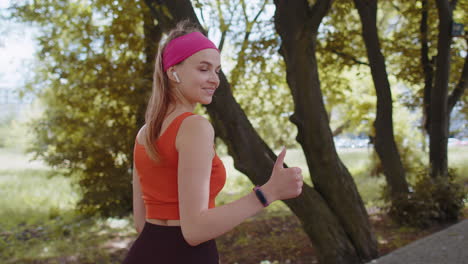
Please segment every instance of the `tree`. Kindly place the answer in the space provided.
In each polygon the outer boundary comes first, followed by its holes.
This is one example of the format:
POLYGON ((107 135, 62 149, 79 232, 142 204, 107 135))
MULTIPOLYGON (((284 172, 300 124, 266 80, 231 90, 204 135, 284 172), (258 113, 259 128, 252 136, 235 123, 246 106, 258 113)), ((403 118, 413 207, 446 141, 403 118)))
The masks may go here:
POLYGON ((369 259, 376 256, 375 240, 368 229, 367 214, 351 177, 349 173, 337 156, 328 122, 327 114, 323 104, 315 52, 316 40, 320 24, 330 8, 332 1, 317 1, 312 6, 306 1, 297 1, 293 3, 286 3, 286 1, 275 1, 276 8, 275 19, 276 28, 282 39, 280 52, 284 58, 287 68, 287 79, 295 104, 295 110, 290 120, 298 127, 298 134, 297 139, 304 151, 314 186, 335 213, 338 220, 349 237, 359 257, 363 259, 369 259), (353 212, 345 209, 345 208, 353 208, 353 212), (345 196, 337 195, 338 193, 345 194, 345 196))
MULTIPOLYGON (((315 141, 315 151, 306 145, 309 167, 312 175, 319 175, 322 179, 314 181, 314 185, 319 185, 321 190, 306 185, 300 198, 285 202, 304 224, 304 228, 311 238, 318 250, 320 260, 324 263, 354 263, 363 259, 369 259, 376 256, 375 239, 370 231, 366 212, 351 177, 344 166, 339 160, 333 146, 332 138, 321 99, 319 86, 315 86, 316 93, 318 87, 318 114, 312 111, 305 113, 315 115, 314 120, 301 120, 308 124, 321 119, 321 125, 314 128, 318 134, 324 134, 323 138, 315 141), (325 141, 329 143, 322 149, 316 145, 325 141), (320 220, 314 219, 313 215, 320 216, 320 220), (330 178, 337 183, 330 182, 330 178), (348 206, 341 206, 344 202, 348 206), (330 231, 324 233, 325 229, 330 231)), ((218 95, 207 108, 214 125, 216 134, 224 140, 235 163, 236 168, 243 172, 251 179, 254 184, 261 184, 267 180, 273 164, 274 154, 252 128, 245 115, 233 98, 228 83, 222 74, 218 95)), ((159 2, 147 0, 146 2, 155 16, 164 28, 169 29, 178 21, 189 18, 193 21, 198 21, 188 1, 175 1, 159 2), (170 16, 166 14, 164 10, 169 10, 170 16)), ((293 12, 307 5, 305 0, 297 6, 287 9, 282 5, 281 10, 285 12, 293 12)), ((301 134, 311 134, 300 125, 298 138, 302 139, 301 134)), ((324 1, 319 4, 322 17, 326 14, 327 8, 323 8, 324 1)), ((315 26, 315 31, 320 23, 321 18, 315 26)))
MULTIPOLYGON (((42 63, 35 81, 31 86, 39 91, 47 107, 43 117, 35 122, 35 132, 38 138, 32 150, 53 166, 65 168, 78 177, 84 192, 80 207, 89 212, 98 211, 104 215, 121 215, 130 210, 131 198, 129 168, 132 162, 130 153, 137 129, 143 122, 144 103, 151 87, 150 76, 156 44, 162 33, 184 18, 197 19, 190 1, 146 1, 149 9, 140 3, 119 3, 115 1, 95 1, 94 11, 90 4, 58 2, 51 2, 44 0, 16 7, 15 15, 23 21, 31 21, 41 26, 43 30, 40 40, 41 51, 39 55, 42 63)), ((310 87, 317 96, 317 113, 304 111, 304 101, 299 103, 300 107, 293 119, 298 125, 301 115, 306 115, 303 121, 308 126, 299 132, 302 142, 311 141, 310 132, 318 133, 320 137, 311 144, 304 144, 315 187, 305 186, 303 194, 299 199, 286 201, 287 205, 298 215, 319 252, 321 261, 325 263, 353 263, 372 258, 377 255, 375 240, 370 230, 366 212, 352 179, 336 154, 318 83, 317 68, 316 64, 310 72, 317 78, 300 91, 305 93, 310 87), (322 140, 326 143, 323 147, 318 143, 322 140), (324 169, 319 168, 324 161, 324 169)), ((273 152, 256 132, 232 95, 226 76, 221 75, 222 83, 214 102, 206 107, 218 135, 225 141, 238 169, 248 175, 255 184, 263 184, 268 178, 276 157, 273 152)), ((292 9, 285 8, 283 3, 277 16, 278 24, 284 23, 281 12, 289 12, 305 5, 306 10, 310 10, 305 0, 292 9)), ((318 14, 323 18, 329 8, 330 1, 320 1, 318 14)), ((315 21, 310 30, 317 30, 321 20, 312 19, 312 15, 305 18, 315 21)), ((296 19, 295 30, 299 27, 296 19)), ((293 86, 292 91, 300 90, 293 86)))
MULTIPOLYGON (((415 109, 420 107, 424 109, 424 117, 422 126, 429 134, 430 112, 430 94, 434 85, 434 80, 435 64, 437 55, 438 29, 438 18, 437 7, 435 1, 420 0, 413 3, 402 1, 392 2, 392 7, 397 13, 393 19, 399 21, 393 25, 393 30, 383 38, 383 50, 386 56, 390 70, 395 77, 414 88, 413 94, 403 99, 409 108, 415 109)), ((463 113, 466 109, 467 97, 463 97, 463 90, 459 84, 463 83, 463 70, 466 59, 464 55, 467 45, 464 35, 457 38, 451 38, 450 67, 450 74, 448 82, 449 91, 452 103, 459 102, 459 108, 463 113)), ((468 21, 465 15, 468 5, 468 1, 462 0, 457 2, 458 8, 453 10, 454 20, 459 23, 467 25, 468 21)), ((386 31, 389 31, 388 26, 386 31)))
POLYGON ((36 66, 36 78, 29 83, 30 90, 40 97, 45 109, 42 117, 32 123, 35 139, 30 150, 53 167, 65 169, 79 183, 82 196, 78 209, 87 213, 99 212, 104 216, 126 215, 131 209, 131 155, 137 126, 143 123, 146 99, 150 91, 152 75, 152 62, 155 52, 155 45, 161 36, 161 32, 155 26, 146 6, 129 2, 116 4, 112 1, 97 1, 92 9, 91 5, 76 2, 43 0, 14 7, 13 17, 22 21, 34 23, 42 30, 38 40, 40 49, 37 55, 39 62, 36 66), (152 27, 147 27, 149 18, 152 27))
MULTIPOLYGON (((376 152, 373 156, 371 167, 372 175, 384 175, 387 180, 387 190, 393 191, 390 198, 395 197, 398 193, 405 194, 408 190, 406 179, 407 172, 411 176, 416 168, 414 156, 416 149, 409 147, 413 141, 420 139, 416 136, 409 139, 407 135, 412 125, 399 122, 402 116, 392 117, 395 111, 406 111, 403 105, 399 104, 401 96, 401 79, 395 79, 395 71, 392 63, 382 64, 383 60, 388 57, 392 58, 396 57, 400 60, 392 60, 393 64, 398 64, 406 57, 398 56, 400 50, 394 47, 401 42, 395 38, 390 39, 393 33, 398 31, 404 16, 397 13, 389 2, 383 2, 378 8, 381 16, 372 21, 372 16, 365 16, 366 22, 364 27, 353 1, 336 1, 329 15, 321 26, 317 48, 321 54, 318 58, 320 70, 326 69, 321 77, 324 94, 332 87, 332 97, 338 104, 331 109, 327 94, 327 107, 332 124, 338 120, 347 125, 343 131, 355 134, 364 134, 369 136, 376 152), (375 60, 369 63, 368 50, 373 57, 381 58, 381 61, 375 60), (391 80, 393 85, 397 86, 396 92, 389 89, 391 80), (393 147, 393 151, 383 151, 386 145, 393 147), (363 30, 369 32, 365 35, 367 41, 363 41, 363 30), (385 54, 389 47, 394 48, 395 51, 385 54), (378 82, 371 86, 372 79, 377 78, 378 82), (331 78, 336 81, 332 84, 326 80, 331 78), (330 74, 337 70, 339 74, 330 74), (340 82, 348 85, 336 85, 340 82), (370 49, 362 48, 370 45, 370 49), (386 67, 390 68, 388 75, 386 67)), ((375 13, 378 5, 374 5, 375 13)), ((409 74, 407 70, 401 73, 409 74)))
POLYGON ((466 42, 463 38, 453 39, 451 35, 451 30, 454 14, 458 16, 458 22, 464 24, 468 22, 465 15, 468 5, 467 0, 444 2, 422 0, 412 4, 403 2, 397 3, 395 7, 403 18, 401 29, 393 36, 400 42, 387 50, 391 53, 403 53, 404 56, 392 57, 390 63, 396 71, 396 75, 403 80, 416 87, 420 87, 408 101, 409 107, 422 107, 424 115, 422 128, 430 135, 430 150, 429 157, 432 170, 431 174, 434 178, 438 175, 447 175, 447 141, 450 125, 450 115, 455 106, 459 102, 461 112, 466 112, 467 97, 462 97, 465 89, 467 76, 466 65, 467 55, 463 59, 463 54, 466 50, 466 42), (459 9, 455 9, 458 2, 459 9))
MULTIPOLYGON (((411 195, 401 197, 390 209, 390 215, 400 222, 426 222, 440 222, 451 221, 457 218, 463 204, 461 200, 464 195, 452 181, 451 177, 437 177, 448 175, 447 166, 447 139, 449 127, 450 111, 447 106, 448 102, 458 101, 464 88, 458 85, 452 90, 451 99, 447 99, 449 83, 454 82, 449 79, 450 67, 450 47, 451 29, 440 25, 447 24, 452 25, 452 22, 443 21, 452 17, 451 11, 442 15, 439 9, 439 24, 438 28, 433 27, 429 20, 436 20, 434 12, 438 10, 434 7, 430 7, 429 1, 421 1, 416 6, 401 2, 395 8, 405 14, 402 19, 413 22, 403 23, 395 39, 400 43, 391 48, 397 53, 407 55, 397 58, 405 64, 395 63, 391 65, 409 66, 403 70, 397 71, 399 76, 424 88, 423 107, 425 115, 425 128, 429 127, 430 143, 430 163, 432 180, 425 178, 430 176, 420 172, 418 180, 414 185, 415 192, 411 195), (434 173, 436 167, 445 169, 445 175, 434 173), (423 197, 444 197, 444 199, 428 201, 423 197), (420 15, 420 22, 415 24, 413 14, 420 15), (433 47, 435 42, 435 32, 438 32, 437 43, 437 51, 433 47), (428 211, 432 212, 430 217, 426 216, 428 211), (420 56, 418 60, 414 58, 416 54, 420 56), (414 26, 419 24, 419 29, 414 26), (442 56, 442 62, 438 59, 442 56), (447 190, 451 190, 447 193, 443 193, 447 190)), ((460 80, 466 78, 462 70, 460 80)), ((457 1, 452 1, 452 9, 457 1)), ((456 71, 462 69, 459 64, 456 71)))
POLYGON ((362 33, 366 47, 377 97, 377 116, 374 123, 375 131, 375 136, 373 139, 374 146, 382 164, 384 173, 386 177, 391 196, 396 197, 408 193, 408 185, 406 181, 404 168, 394 139, 393 126, 393 120, 392 97, 385 64, 385 58, 381 52, 377 26, 377 0, 368 1, 358 0, 353 0, 360 16, 362 25, 362 33))
MULTIPOLYGON (((451 110, 448 107, 449 100, 448 95, 448 88, 450 69, 450 48, 452 39, 453 11, 458 1, 454 0, 450 1, 446 0, 436 0, 439 21, 438 32, 437 53, 435 75, 434 85, 430 93, 430 104, 429 108, 430 112, 429 126, 430 146, 430 151, 429 158, 431 169, 431 176, 435 178, 448 176, 448 169, 447 150, 450 114, 451 110)), ((466 86, 465 84, 456 88, 456 93, 450 98, 452 107, 457 100, 461 95, 466 86)), ((466 79, 466 73, 461 77, 466 79)))
MULTIPOLYGON (((404 85, 408 91, 392 99, 403 102, 409 110, 415 112, 419 107, 424 109, 423 125, 429 134, 428 125, 430 121, 430 94, 434 83, 435 61, 437 54, 437 8, 434 1, 416 1, 415 3, 406 1, 380 1, 379 6, 379 11, 381 15, 377 20, 377 30, 381 44, 382 55, 385 59, 389 77, 400 85, 404 85)), ((361 74, 363 66, 368 65, 362 53, 362 49, 356 48, 362 45, 356 38, 358 32, 354 26, 357 22, 353 13, 349 11, 351 1, 337 1, 331 13, 330 19, 326 21, 326 44, 318 47, 327 51, 322 57, 328 57, 327 62, 331 68, 339 68, 341 64, 356 68, 361 74), (340 25, 341 20, 349 21, 345 26, 340 25)), ((466 43, 463 36, 452 40, 451 51, 451 67, 448 85, 450 94, 449 106, 457 105, 457 113, 466 113, 467 96, 463 96, 465 75, 466 43)), ((454 10, 454 16, 457 23, 468 24, 465 14, 468 4, 466 0, 458 1, 458 8, 454 10)), ((403 162, 408 165, 407 157, 405 154, 403 162)), ((352 108, 354 112, 361 108, 356 106, 352 108)), ((402 143, 397 142, 401 152, 402 143)), ((354 122, 350 118, 352 127, 354 122)), ((415 174, 409 170, 410 175, 415 174)), ((406 170, 410 169, 405 165, 406 170)))
MULTIPOLYGON (((74 3, 41 0, 17 7, 15 16, 25 21, 32 21, 42 27, 37 82, 31 85, 43 98, 46 107, 45 116, 35 122, 37 140, 32 150, 52 165, 65 168, 78 177, 84 193, 80 208, 109 215, 122 215, 130 210, 129 168, 132 163, 131 151, 134 136, 143 123, 146 100, 150 92, 154 54, 162 34, 183 18, 197 21, 196 10, 209 30, 219 27, 221 38, 219 46, 223 49, 234 49, 236 54, 230 58, 237 63, 228 76, 222 75, 222 83, 213 103, 206 108, 214 124, 218 136, 223 139, 235 161, 235 166, 258 185, 267 181, 275 156, 270 148, 290 139, 294 133, 281 137, 288 128, 284 123, 290 112, 295 111, 290 120, 297 126, 299 142, 305 153, 314 187, 305 186, 303 197, 285 202, 300 219, 319 252, 322 261, 347 263, 369 259, 376 255, 375 241, 369 229, 367 215, 350 174, 337 156, 329 123, 337 108, 353 109, 346 119, 332 126, 350 129, 371 124, 362 120, 362 112, 370 112, 365 120, 373 120, 373 93, 367 94, 365 100, 346 100, 355 89, 343 75, 356 72, 367 74, 368 65, 385 74, 385 64, 365 61, 366 51, 362 46, 357 13, 348 12, 352 1, 336 1, 333 8, 330 1, 299 1, 286 5, 284 1, 276 1, 275 24, 261 12, 272 3, 258 0, 258 6, 242 0, 209 2, 200 0, 194 1, 195 9, 190 1, 138 1, 134 3, 104 0, 74 3), (211 19, 205 21, 203 12, 210 7, 211 19), (355 111, 354 101, 358 101, 363 110, 355 111), (270 99, 274 102, 273 108, 261 107, 268 105, 270 99), (279 47, 284 60, 276 52, 279 47)), ((377 5, 370 6, 372 35, 373 56, 387 58, 389 74, 418 88, 424 81, 419 44, 413 40, 420 38, 419 17, 424 8, 405 1, 383 2, 384 15, 378 22, 375 16, 377 5), (377 29, 382 37, 382 47, 378 46, 377 29), (395 13, 398 23, 392 25, 395 13)), ((466 88, 466 70, 461 70, 460 50, 467 49, 457 41, 452 52, 452 73, 449 87, 458 95, 447 101, 453 106, 466 88), (454 80, 461 75, 455 90, 454 80)), ((435 54, 435 28, 432 23, 428 22, 427 59, 435 54)), ((410 95, 418 107, 420 91, 410 95)), ((428 21, 437 9, 428 7, 428 21)), ((384 80, 382 86, 389 88, 389 82, 384 80)), ((388 108, 388 93, 383 95, 388 108)), ((385 115, 387 124, 392 115, 385 115)), ((458 4, 466 7, 466 0, 458 4)))
POLYGON ((278 55, 276 50, 279 48, 278 37, 271 22, 271 16, 264 13, 269 1, 254 1, 248 2, 241 0, 218 0, 214 2, 210 1, 198 2, 200 16, 203 20, 203 26, 213 35, 221 34, 219 46, 226 49, 222 53, 223 67, 227 73, 227 78, 230 84, 233 95, 247 116, 252 125, 265 142, 271 147, 277 149, 285 145, 289 147, 298 147, 294 140, 293 126, 289 124, 286 113, 290 113, 292 109, 291 97, 284 81, 285 71, 284 63, 278 55), (202 13, 209 13, 211 19, 206 20, 202 13))

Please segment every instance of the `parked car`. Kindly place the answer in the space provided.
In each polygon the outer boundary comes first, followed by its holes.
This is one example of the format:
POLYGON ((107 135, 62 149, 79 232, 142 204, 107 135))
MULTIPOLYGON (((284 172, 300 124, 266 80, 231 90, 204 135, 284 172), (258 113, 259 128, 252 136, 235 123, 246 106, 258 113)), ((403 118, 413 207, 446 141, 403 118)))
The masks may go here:
POLYGON ((456 144, 458 146, 468 146, 468 138, 463 138, 459 140, 458 140, 456 144))
POLYGON ((460 140, 456 138, 448 138, 448 146, 454 146, 459 144, 460 140))

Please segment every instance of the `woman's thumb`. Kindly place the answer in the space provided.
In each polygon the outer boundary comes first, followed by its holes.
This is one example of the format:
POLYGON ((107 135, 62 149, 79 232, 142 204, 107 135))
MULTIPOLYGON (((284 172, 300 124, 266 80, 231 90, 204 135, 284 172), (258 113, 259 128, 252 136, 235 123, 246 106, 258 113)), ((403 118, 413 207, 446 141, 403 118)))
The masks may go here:
POLYGON ((284 163, 284 159, 286 154, 286 147, 282 147, 284 148, 282 150, 278 156, 274 165, 274 168, 284 168, 283 163, 284 163))

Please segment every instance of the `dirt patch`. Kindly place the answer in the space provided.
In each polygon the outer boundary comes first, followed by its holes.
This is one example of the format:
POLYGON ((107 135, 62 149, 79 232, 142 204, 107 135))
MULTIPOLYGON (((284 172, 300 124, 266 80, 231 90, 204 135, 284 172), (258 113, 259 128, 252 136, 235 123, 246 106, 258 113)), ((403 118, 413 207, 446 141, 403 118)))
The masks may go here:
MULTIPOLYGON (((218 247, 221 259, 223 264, 256 264, 267 260, 271 262, 296 264, 309 263, 318 263, 312 243, 302 229, 299 221, 296 216, 284 216, 282 217, 275 217, 252 220, 242 224, 232 231, 217 239, 218 247)), ((451 225, 449 224, 434 226, 423 230, 415 228, 401 227, 391 221, 385 214, 379 213, 375 213, 370 216, 371 225, 378 242, 379 254, 381 256, 389 253, 414 241, 441 230, 451 225)), ((468 208, 464 208, 463 220, 468 218, 468 208)))

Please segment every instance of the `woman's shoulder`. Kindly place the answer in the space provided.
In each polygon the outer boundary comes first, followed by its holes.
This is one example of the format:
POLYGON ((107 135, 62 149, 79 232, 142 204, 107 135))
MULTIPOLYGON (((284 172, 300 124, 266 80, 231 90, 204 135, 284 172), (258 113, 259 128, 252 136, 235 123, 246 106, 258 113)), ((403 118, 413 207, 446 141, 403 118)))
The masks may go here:
POLYGON ((140 129, 137 134, 136 138, 136 142, 141 145, 144 141, 145 133, 146 124, 144 124, 140 129))
POLYGON ((184 119, 179 129, 176 140, 176 148, 178 151, 189 150, 198 150, 206 148, 212 149, 214 141, 214 130, 212 125, 207 119, 202 116, 198 115, 190 115, 184 119))
POLYGON ((213 127, 209 121, 205 117, 198 115, 190 115, 184 119, 179 129, 176 141, 176 147, 181 143, 184 145, 189 145, 194 143, 199 144, 206 144, 214 141, 214 131, 213 127))
POLYGON ((180 128, 180 130, 184 131, 185 130, 192 132, 214 133, 214 129, 211 123, 204 117, 199 115, 194 114, 185 118, 182 122, 180 128))

